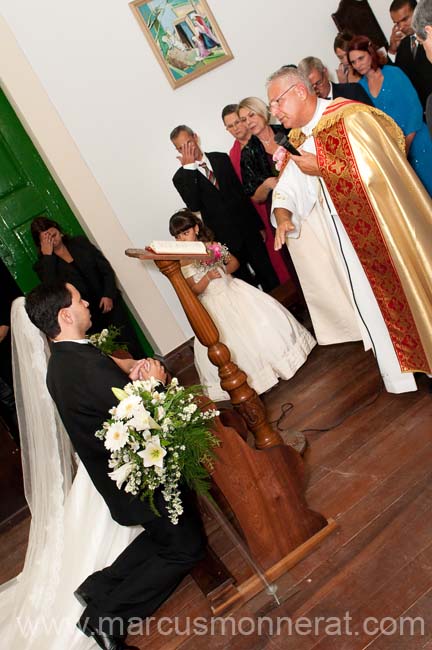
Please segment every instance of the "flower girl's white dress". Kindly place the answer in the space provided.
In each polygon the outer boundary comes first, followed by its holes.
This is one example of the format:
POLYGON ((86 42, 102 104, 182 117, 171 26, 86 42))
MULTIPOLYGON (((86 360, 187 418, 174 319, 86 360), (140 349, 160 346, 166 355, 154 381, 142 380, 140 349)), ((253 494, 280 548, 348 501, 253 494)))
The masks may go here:
MULTIPOLYGON (((210 281, 207 287, 198 297, 212 318, 219 331, 220 341, 226 344, 230 350, 233 361, 248 375, 248 381, 258 394, 265 392, 277 383, 279 379, 289 380, 303 364, 316 342, 309 332, 283 306, 270 296, 248 284, 225 273, 224 267, 221 263, 217 268, 221 278, 210 281)), ((217 368, 208 360, 207 349, 195 338, 194 348, 196 368, 205 391, 212 400, 217 401, 229 399, 229 395, 221 389, 217 368)), ((195 282, 199 282, 209 268, 198 262, 182 266, 182 272, 186 278, 193 277, 195 282)))

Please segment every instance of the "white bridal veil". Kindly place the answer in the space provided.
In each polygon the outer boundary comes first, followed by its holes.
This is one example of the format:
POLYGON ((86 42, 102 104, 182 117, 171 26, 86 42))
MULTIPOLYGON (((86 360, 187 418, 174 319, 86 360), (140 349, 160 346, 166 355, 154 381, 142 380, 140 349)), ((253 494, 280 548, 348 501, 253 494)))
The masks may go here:
POLYGON ((22 650, 93 650, 97 645, 76 629, 75 625, 82 612, 82 608, 73 596, 73 592, 88 575, 110 564, 136 535, 139 529, 120 526, 112 520, 107 506, 91 482, 83 464, 79 463, 75 478, 73 452, 68 438, 46 387, 47 360, 49 353, 45 338, 29 320, 24 307, 24 298, 18 298, 12 305, 11 324, 15 392, 21 440, 25 494, 31 513, 31 525, 25 563, 21 574, 0 587, 0 648, 22 650))

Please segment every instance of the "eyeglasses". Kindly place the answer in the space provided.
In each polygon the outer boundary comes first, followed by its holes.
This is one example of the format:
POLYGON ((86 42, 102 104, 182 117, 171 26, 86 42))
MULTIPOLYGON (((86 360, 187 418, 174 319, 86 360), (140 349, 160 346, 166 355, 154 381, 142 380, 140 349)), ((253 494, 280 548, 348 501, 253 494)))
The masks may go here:
POLYGON ((238 125, 243 123, 246 122, 246 118, 240 118, 236 120, 233 123, 229 124, 226 125, 226 130, 231 130, 237 127, 238 125))
POLYGON ((280 101, 284 95, 294 88, 297 84, 297 82, 290 86, 276 98, 270 101, 268 106, 269 110, 279 107, 280 103, 280 101))
POLYGON ((322 86, 325 80, 325 79, 323 74, 320 79, 314 83, 312 83, 312 88, 315 90, 322 86))

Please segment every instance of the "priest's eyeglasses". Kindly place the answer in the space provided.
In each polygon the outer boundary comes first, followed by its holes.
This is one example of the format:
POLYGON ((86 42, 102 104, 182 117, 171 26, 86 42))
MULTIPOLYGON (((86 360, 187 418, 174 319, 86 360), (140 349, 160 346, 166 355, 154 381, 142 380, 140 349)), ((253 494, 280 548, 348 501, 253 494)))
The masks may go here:
POLYGON ((277 97, 277 98, 270 100, 268 107, 270 110, 279 107, 280 103, 280 101, 284 95, 294 88, 297 84, 297 82, 290 86, 277 97))

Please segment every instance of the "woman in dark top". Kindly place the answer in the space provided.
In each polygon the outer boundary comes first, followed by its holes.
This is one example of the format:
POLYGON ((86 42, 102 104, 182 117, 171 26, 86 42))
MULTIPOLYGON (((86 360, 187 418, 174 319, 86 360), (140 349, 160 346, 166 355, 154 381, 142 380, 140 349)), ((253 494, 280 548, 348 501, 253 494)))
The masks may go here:
POLYGON ((10 324, 10 314, 12 302, 22 293, 8 269, 0 258, 0 284, 1 288, 0 303, 0 415, 6 423, 18 446, 19 446, 19 433, 13 388, 12 362, 11 347, 10 324))
POLYGON ((273 159, 273 155, 279 146, 274 139, 275 134, 279 132, 286 134, 286 130, 280 125, 269 125, 270 115, 267 106, 259 97, 249 97, 242 100, 238 106, 239 118, 245 121, 252 136, 241 152, 241 168, 243 188, 247 196, 259 204, 265 204, 267 216, 265 225, 266 235, 266 243, 273 265, 284 264, 296 285, 298 293, 302 298, 302 291, 292 262, 286 247, 279 251, 274 251, 274 230, 270 223, 270 218, 272 199, 272 192, 278 181, 278 174, 273 159), (278 255, 277 261, 274 255, 278 255))
POLYGON ((258 203, 267 203, 269 213, 271 205, 271 193, 277 183, 277 172, 272 157, 279 145, 274 140, 275 133, 279 131, 286 132, 281 125, 269 125, 269 114, 266 104, 260 99, 256 97, 248 97, 240 102, 238 108, 240 119, 245 120, 249 130, 252 135, 241 153, 241 165, 243 186, 246 194, 254 201, 258 203))
POLYGON ((62 280, 75 286, 83 298, 89 302, 92 319, 92 327, 90 332, 99 332, 110 325, 121 328, 120 339, 127 343, 129 351, 134 358, 140 358, 142 351, 121 299, 121 295, 117 288, 113 268, 101 252, 83 236, 69 236, 63 233, 58 223, 45 217, 38 217, 31 223, 31 233, 40 256, 33 267, 42 282, 47 283, 57 280, 62 280))

